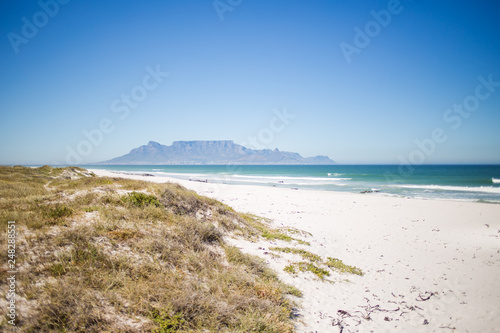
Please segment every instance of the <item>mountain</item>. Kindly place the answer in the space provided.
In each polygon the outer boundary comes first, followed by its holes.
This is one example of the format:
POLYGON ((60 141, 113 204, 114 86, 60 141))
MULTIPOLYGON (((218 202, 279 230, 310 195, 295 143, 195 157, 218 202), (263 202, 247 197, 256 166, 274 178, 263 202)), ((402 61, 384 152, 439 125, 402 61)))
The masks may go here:
POLYGON ((146 145, 133 149, 128 154, 97 164, 120 165, 175 165, 198 164, 234 164, 238 165, 257 164, 276 164, 280 165, 307 164, 311 165, 320 164, 334 164, 336 163, 326 156, 318 156, 306 158, 297 153, 266 149, 258 150, 253 150, 237 144, 229 140, 223 141, 174 141, 171 146, 162 145, 156 142, 151 141, 146 145))

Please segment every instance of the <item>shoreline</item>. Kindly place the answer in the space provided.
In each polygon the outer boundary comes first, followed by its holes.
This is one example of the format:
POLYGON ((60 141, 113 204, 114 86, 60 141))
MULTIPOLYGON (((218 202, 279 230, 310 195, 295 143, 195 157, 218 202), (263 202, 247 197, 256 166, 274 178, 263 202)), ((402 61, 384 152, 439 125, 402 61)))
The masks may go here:
MULTIPOLYGON (((404 199, 429 201, 462 202, 483 204, 500 205, 500 201, 491 201, 480 199, 469 199, 447 198, 430 198, 415 196, 399 195, 374 189, 358 192, 308 188, 304 187, 290 187, 253 184, 240 184, 220 182, 211 182, 206 179, 185 179, 168 176, 156 175, 149 172, 120 171, 88 168, 87 170, 95 172, 103 172, 116 175, 130 176, 147 177, 142 180, 154 182, 165 182, 165 181, 183 184, 199 183, 212 184, 213 187, 226 186, 257 187, 272 188, 288 190, 296 190, 309 192, 330 193, 337 193, 341 195, 357 195, 381 197, 404 199)), ((279 183, 275 185, 284 185, 279 183)), ((190 187, 188 185, 184 187, 190 187)))
POLYGON ((500 273, 500 206, 487 203, 448 200, 420 199, 317 190, 299 191, 284 188, 246 185, 230 185, 179 180, 174 178, 119 174, 109 171, 89 169, 99 176, 123 177, 155 182, 176 182, 202 195, 217 199, 237 210, 270 219, 273 226, 296 228, 312 234, 305 239, 311 244, 302 248, 325 257, 329 256, 341 259, 345 264, 357 266, 365 272, 364 276, 337 274, 332 279, 334 283, 319 281, 310 274, 300 274, 295 277, 282 270, 289 260, 286 256, 279 258, 269 255, 269 247, 281 244, 264 240, 254 243, 238 240, 227 240, 245 252, 263 257, 284 282, 294 285, 303 291, 304 295, 300 302, 297 332, 340 332, 341 325, 345 332, 387 331, 436 332, 446 331, 461 332, 500 332, 500 311, 496 306, 500 301, 500 282, 496 278, 500 273))

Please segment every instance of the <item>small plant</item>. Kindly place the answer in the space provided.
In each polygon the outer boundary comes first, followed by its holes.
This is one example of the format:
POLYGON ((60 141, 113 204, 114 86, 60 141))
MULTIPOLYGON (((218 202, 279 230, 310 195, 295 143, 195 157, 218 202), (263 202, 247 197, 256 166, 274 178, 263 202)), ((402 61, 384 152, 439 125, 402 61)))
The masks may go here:
POLYGON ((122 198, 122 202, 127 202, 133 205, 138 207, 142 207, 151 205, 152 206, 161 207, 161 204, 156 196, 152 195, 145 194, 141 192, 135 192, 135 191, 130 193, 123 197, 122 198))
POLYGON ((269 240, 282 240, 287 242, 291 242, 293 239, 293 238, 280 232, 272 230, 263 230, 262 234, 262 238, 263 237, 269 240))
POLYGON ((69 216, 71 216, 73 213, 72 209, 65 206, 57 205, 55 207, 50 209, 47 214, 49 216, 48 217, 52 218, 57 219, 69 216))
POLYGON ((270 247, 269 250, 274 251, 280 251, 278 252, 297 254, 301 256, 304 260, 308 260, 316 262, 320 262, 322 260, 320 256, 310 252, 302 249, 298 249, 287 247, 270 247))
POLYGON ((297 297, 302 297, 303 295, 302 291, 295 287, 290 285, 286 285, 285 288, 285 293, 289 295, 291 295, 297 297))
POLYGON ((336 258, 328 257, 328 261, 326 263, 327 266, 342 273, 347 273, 354 274, 362 276, 364 274, 361 269, 360 269, 356 267, 344 264, 341 260, 336 258))
POLYGON ((206 243, 212 243, 219 242, 221 241, 223 236, 221 232, 212 224, 208 223, 203 223, 198 226, 197 231, 198 231, 202 241, 206 243))
POLYGON ((49 272, 54 276, 61 276, 65 274, 66 273, 66 269, 65 266, 60 263, 57 263, 49 267, 49 272))
POLYGON ((305 271, 309 271, 316 275, 316 276, 322 280, 326 277, 324 276, 330 276, 330 273, 326 270, 319 267, 311 263, 304 262, 300 262, 299 264, 298 262, 298 269, 303 272, 305 271))
POLYGON ((288 227, 284 228, 282 228, 280 229, 290 234, 302 236, 311 236, 313 235, 309 232, 294 228, 288 227))
POLYGON ((319 279, 324 280, 326 276, 330 276, 330 272, 325 269, 319 267, 310 262, 299 262, 297 263, 293 263, 289 265, 284 268, 284 271, 290 274, 295 274, 298 272, 296 271, 304 272, 308 271, 312 273, 318 277, 319 279))
POLYGON ((70 216, 73 214, 73 210, 70 208, 66 206, 58 204, 57 204, 53 206, 39 206, 42 211, 42 215, 46 218, 46 223, 50 225, 58 224, 60 222, 65 218, 70 216))
POLYGON ((363 272, 357 267, 346 265, 340 260, 329 256, 325 262, 320 256, 305 250, 287 247, 270 247, 269 250, 300 255, 306 261, 297 263, 293 263, 285 267, 284 271, 290 274, 297 274, 298 271, 304 272, 305 271, 310 271, 324 281, 325 276, 330 276, 330 272, 323 268, 317 266, 317 265, 326 266, 332 270, 337 272, 354 274, 362 276, 363 272))
POLYGON ((296 274, 297 272, 297 271, 294 265, 292 264, 288 265, 287 265, 283 270, 288 273, 291 274, 296 274))
POLYGON ((330 273, 326 270, 322 268, 318 267, 311 263, 299 263, 299 270, 304 271, 309 271, 316 275, 317 276, 322 280, 326 277, 324 276, 330 276, 330 273))
POLYGON ((170 316, 170 311, 164 309, 160 310, 156 309, 152 309, 151 314, 152 320, 159 326, 152 331, 155 333, 171 333, 178 332, 179 330, 185 322, 182 313, 176 313, 170 316))

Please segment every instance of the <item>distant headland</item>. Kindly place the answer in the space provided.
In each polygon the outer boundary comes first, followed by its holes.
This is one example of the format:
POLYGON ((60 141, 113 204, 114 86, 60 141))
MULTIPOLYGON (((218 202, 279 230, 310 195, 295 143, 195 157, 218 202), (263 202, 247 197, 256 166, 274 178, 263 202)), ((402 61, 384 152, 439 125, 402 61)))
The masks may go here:
POLYGON ((329 165, 337 164, 327 156, 303 157, 298 153, 267 149, 256 150, 244 147, 229 140, 223 140, 219 141, 175 141, 169 146, 152 141, 147 144, 131 150, 128 154, 98 163, 96 164, 117 165, 194 165, 219 164, 252 165, 329 165))

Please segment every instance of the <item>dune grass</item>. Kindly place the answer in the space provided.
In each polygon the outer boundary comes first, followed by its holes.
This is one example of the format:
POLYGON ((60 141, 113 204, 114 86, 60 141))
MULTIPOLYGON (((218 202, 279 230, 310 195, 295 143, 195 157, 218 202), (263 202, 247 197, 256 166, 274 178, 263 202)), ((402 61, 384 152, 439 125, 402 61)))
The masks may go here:
MULTIPOLYGON (((0 167, 0 230, 6 237, 0 237, 0 251, 7 252, 7 221, 15 221, 18 229, 17 248, 17 331, 25 332, 293 332, 294 303, 290 295, 301 296, 300 290, 283 283, 259 258, 250 256, 227 244, 223 239, 229 235, 242 235, 248 237, 282 237, 280 232, 272 229, 254 217, 240 214, 216 200, 203 197, 176 184, 159 184, 115 178, 96 177, 82 168, 44 168, 0 167)), ((6 294, 6 262, 0 267, 0 291, 6 294)), ((7 329, 7 317, 0 318, 0 328, 7 329)))
POLYGON ((279 252, 297 254, 301 256, 304 260, 310 260, 308 261, 318 262, 322 260, 320 256, 305 250, 296 248, 284 247, 270 247, 269 250, 273 251, 277 251, 279 252))
POLYGON ((287 247, 270 247, 268 250, 273 251, 298 255, 304 260, 300 262, 292 262, 284 268, 284 271, 290 274, 297 274, 300 272, 310 272, 321 280, 325 280, 325 278, 331 275, 327 268, 335 272, 353 274, 361 276, 365 274, 361 269, 354 266, 347 265, 337 258, 327 257, 326 260, 320 256, 304 249, 287 247))
POLYGON ((332 269, 342 273, 346 273, 358 275, 362 276, 364 274, 361 269, 357 268, 357 267, 344 264, 340 259, 328 257, 327 260, 326 265, 332 269))

